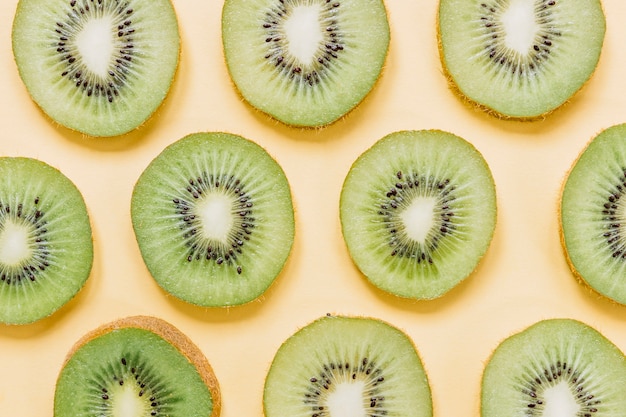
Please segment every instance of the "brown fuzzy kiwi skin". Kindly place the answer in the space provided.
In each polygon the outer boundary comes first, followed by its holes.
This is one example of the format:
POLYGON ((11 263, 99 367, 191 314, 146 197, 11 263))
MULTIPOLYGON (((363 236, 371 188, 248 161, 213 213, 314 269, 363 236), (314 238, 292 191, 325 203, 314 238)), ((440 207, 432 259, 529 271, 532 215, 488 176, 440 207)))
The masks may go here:
MULTIPOLYGON (((437 7, 436 24, 436 35, 439 54, 439 58, 443 74, 451 91, 466 105, 472 108, 482 111, 495 118, 508 121, 531 122, 543 120, 556 111, 568 105, 571 101, 587 84, 591 79, 598 65, 594 69, 589 75, 586 81, 566 100, 555 108, 550 109, 543 113, 533 116, 513 116, 501 113, 494 109, 482 103, 475 101, 463 93, 453 78, 445 62, 443 51, 443 46, 441 38, 440 21, 440 13, 441 7, 437 7)), ((605 15, 602 3, 601 4, 602 10, 605 15)), ((438 0, 440 5, 442 0, 438 0)))
POLYGON ((87 333, 78 340, 73 346, 67 355, 63 363, 63 368, 78 349, 90 341, 113 331, 126 328, 135 328, 149 331, 159 336, 176 348, 196 369, 204 383, 210 391, 213 403, 213 409, 210 417, 219 417, 221 412, 221 393, 218 381, 210 364, 200 348, 176 327, 162 319, 151 316, 138 315, 121 318, 101 326, 87 333))
POLYGON ((614 305, 622 306, 624 305, 611 298, 599 292, 595 289, 583 278, 574 265, 570 257, 566 247, 565 238, 563 230, 562 207, 562 197, 567 180, 571 172, 583 154, 590 144, 601 132, 597 132, 585 145, 574 160, 561 181, 557 210, 559 239, 565 260, 572 274, 578 283, 592 295, 600 299, 609 300, 614 305))

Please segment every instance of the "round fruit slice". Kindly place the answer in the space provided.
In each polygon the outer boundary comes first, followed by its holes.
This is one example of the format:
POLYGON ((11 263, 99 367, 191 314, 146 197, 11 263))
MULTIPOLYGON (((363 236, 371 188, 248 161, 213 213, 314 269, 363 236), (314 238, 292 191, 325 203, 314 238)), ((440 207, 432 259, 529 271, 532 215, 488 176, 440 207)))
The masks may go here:
POLYGON ((178 64, 180 40, 175 12, 169 0, 19 0, 12 31, 13 52, 19 73, 33 100, 55 121, 62 125, 92 136, 112 136, 127 133, 145 122, 167 96, 178 64))
POLYGON ((117 320, 92 331, 79 340, 70 351, 57 380, 54 401, 54 417, 123 416, 197 416, 218 417, 221 409, 221 400, 218 382, 208 361, 198 347, 175 327, 156 317, 136 316, 117 320))
POLYGON ((626 220, 626 148, 626 123, 606 129, 591 141, 573 165, 563 186, 560 211, 561 239, 570 267, 576 275, 599 293, 622 304, 626 304, 626 239, 624 235, 626 220))
POLYGON ((344 182, 340 202, 340 212, 343 235, 352 259, 365 276, 377 287, 399 296, 418 299, 431 299, 443 295, 471 273, 490 245, 496 222, 496 199, 494 182, 488 166, 480 153, 465 140, 446 132, 430 130, 395 132, 383 138, 360 156, 352 166, 344 182))
POLYGON ((243 304, 260 296, 270 285, 281 270, 290 252, 294 237, 294 215, 289 184, 280 166, 257 144, 238 136, 225 133, 196 133, 188 136, 171 145, 150 163, 135 185, 131 204, 132 220, 141 253, 150 272, 161 287, 172 294, 191 303, 203 306, 223 306, 243 304))
POLYGON ((381 0, 226 0, 223 7, 222 24, 223 45, 227 67, 240 94, 254 107, 289 125, 315 127, 332 123, 358 105, 373 87, 381 72, 387 53, 390 35, 385 7, 381 0))
POLYGON ((605 35, 605 19, 600 0, 440 0, 438 16, 438 34, 441 60, 445 71, 454 89, 462 96, 493 114, 505 118, 528 119, 538 118, 554 110, 570 99, 590 78, 598 63, 605 35))
POLYGON ((17 157, 1 157, 0 162, 0 322, 11 324, 27 324, 48 316, 60 308, 80 290, 88 278, 92 266, 93 250, 91 227, 86 205, 80 192, 70 180, 59 171, 45 163, 34 159, 17 157))
POLYGON ((626 383, 626 360, 622 352, 610 341, 594 329, 583 323, 569 319, 551 319, 536 323, 523 331, 508 338, 498 346, 486 366, 482 380, 481 417, 520 416, 569 417, 579 416, 610 417, 621 415, 626 408, 626 398, 623 387, 626 383))
POLYGON ((368 318, 326 316, 317 320, 300 330, 285 341, 276 354, 266 378, 264 392, 264 409, 266 417, 303 416, 386 416, 431 417, 433 413, 430 388, 424 368, 412 341, 400 330, 380 320, 368 318))

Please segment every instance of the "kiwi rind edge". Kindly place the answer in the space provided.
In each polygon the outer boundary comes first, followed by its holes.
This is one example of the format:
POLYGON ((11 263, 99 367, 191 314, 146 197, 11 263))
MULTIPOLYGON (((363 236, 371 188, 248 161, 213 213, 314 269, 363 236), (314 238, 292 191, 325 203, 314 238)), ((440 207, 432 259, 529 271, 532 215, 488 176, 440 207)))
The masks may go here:
POLYGON ((195 368, 203 381, 211 393, 213 404, 213 409, 210 417, 218 417, 221 412, 221 393, 219 383, 209 362, 206 357, 197 345, 187 336, 174 326, 162 319, 156 317, 144 315, 137 315, 117 319, 111 322, 102 325, 82 336, 72 347, 64 359, 62 367, 64 367, 72 357, 77 350, 90 341, 113 331, 125 328, 134 328, 146 330, 151 332, 162 338, 178 350, 195 368))
MULTIPOLYGON (((532 116, 515 116, 502 113, 485 104, 476 101, 464 94, 453 78, 445 62, 443 54, 443 46, 441 38, 440 21, 440 8, 438 5, 436 16, 436 31, 437 47, 439 54, 439 60, 442 67, 442 72, 447 82, 449 89, 467 106, 482 111, 489 115, 498 119, 507 121, 534 122, 545 119, 552 114, 567 106, 574 98, 589 82, 597 69, 597 64, 594 69, 589 75, 586 81, 564 101, 559 105, 540 114, 532 116)), ((601 2, 600 5, 604 14, 604 8, 601 2)), ((439 4, 442 2, 439 0, 439 4)))
POLYGON ((558 227, 559 238, 561 249, 568 267, 576 281, 591 294, 605 300, 608 300, 611 304, 616 305, 623 306, 624 304, 611 297, 600 292, 590 285, 579 272, 572 261, 566 246, 565 237, 563 229, 563 223, 562 198, 565 186, 570 174, 580 159, 594 139, 606 129, 597 132, 590 140, 589 138, 578 154, 563 177, 560 186, 558 203, 557 207, 558 227))
MULTIPOLYGON (((253 110, 257 114, 263 115, 270 119, 278 122, 290 128, 298 129, 304 131, 311 131, 322 130, 327 127, 334 125, 347 118, 352 113, 365 101, 366 101, 376 87, 383 76, 387 65, 389 54, 389 48, 390 44, 388 44, 381 66, 380 70, 377 77, 371 85, 368 91, 359 98, 361 99, 345 112, 334 119, 318 124, 298 124, 287 121, 259 108, 248 101, 237 85, 233 77, 229 75, 229 82, 232 88, 236 93, 238 97, 248 108, 253 110)), ((381 1, 381 5, 387 16, 389 16, 388 10, 385 1, 381 1)), ((223 27, 224 24, 224 14, 222 10, 220 23, 223 27)), ((228 68, 228 63, 223 52, 224 63, 228 68)), ((392 35, 391 31, 388 25, 388 35, 390 39, 392 35)))
MULTIPOLYGON (((24 81, 22 75, 23 69, 19 67, 14 51, 13 54, 13 61, 20 79, 25 89, 28 96, 38 109, 41 114, 54 126, 58 128, 64 128, 80 134, 85 138, 102 138, 123 137, 141 128, 145 125, 154 120, 157 113, 162 109, 172 90, 178 76, 181 58, 182 48, 182 39, 180 33, 180 22, 173 3, 169 0, 173 14, 173 19, 178 33, 176 61, 175 65, 172 69, 171 78, 162 98, 152 109, 150 113, 146 113, 144 118, 130 128, 120 129, 114 131, 110 133, 104 131, 107 129, 95 128, 96 129, 80 127, 77 125, 89 125, 94 123, 85 122, 72 125, 60 122, 48 112, 32 94, 29 88, 24 81)), ((17 18, 19 14, 25 14, 18 3, 11 26, 11 49, 15 50, 15 44, 14 35, 17 18)))

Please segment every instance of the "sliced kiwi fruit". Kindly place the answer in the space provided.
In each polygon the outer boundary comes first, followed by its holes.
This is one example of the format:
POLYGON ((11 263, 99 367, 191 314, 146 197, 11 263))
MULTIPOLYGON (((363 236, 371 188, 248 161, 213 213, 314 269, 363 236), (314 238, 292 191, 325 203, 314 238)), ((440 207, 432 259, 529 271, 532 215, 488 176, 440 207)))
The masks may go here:
POLYGON ((52 314, 73 298, 84 285, 90 274, 93 258, 92 232, 88 212, 81 193, 71 181, 57 169, 39 160, 22 157, 0 157, 0 322, 8 324, 29 324, 52 314))
POLYGON ((597 331, 586 324, 576 320, 559 318, 541 321, 506 339, 495 349, 485 368, 482 380, 481 417, 519 416, 566 417, 613 417, 622 416, 626 407, 626 396, 623 391, 626 384, 626 360, 622 352, 609 340, 597 331))
POLYGON ((202 306, 226 306, 243 304, 259 297, 270 285, 282 269, 290 252, 294 237, 294 214, 289 184, 281 167, 262 147, 247 139, 229 133, 211 132, 191 134, 170 145, 149 164, 136 183, 131 200, 132 221, 140 251, 150 272, 159 285, 168 292, 188 302, 202 306))
POLYGON ((561 241, 569 264, 575 275, 595 291, 621 304, 626 304, 626 237, 624 231, 626 216, 626 123, 610 127, 603 131, 590 141, 574 163, 563 185, 559 213, 561 241))
POLYGON ((431 417, 433 413, 431 393, 427 376, 418 353, 412 341, 403 331, 381 320, 372 318, 327 315, 312 322, 288 338, 277 351, 265 380, 263 401, 265 417, 301 416, 305 417, 384 416, 431 417))
POLYGON ((440 0, 438 14, 438 34, 440 57, 446 74, 454 90, 464 98, 493 114, 502 118, 527 119, 531 120, 545 116, 566 102, 590 79, 598 63, 604 39, 606 23, 600 0, 440 0))
POLYGON ((475 268, 490 245, 496 222, 496 198, 494 182, 488 165, 477 149, 465 140, 450 133, 436 130, 397 131, 387 135, 358 157, 345 178, 340 199, 340 216, 343 235, 349 252, 356 265, 375 286, 398 296, 417 299, 431 299, 440 297, 468 276, 475 268))
POLYGON ((180 42, 176 15, 170 0, 19 0, 13 24, 12 37, 13 52, 19 73, 31 97, 50 118, 61 125, 92 136, 112 136, 124 134, 136 128, 146 121, 162 103, 168 93, 178 65, 180 42))
POLYGON ((222 14, 222 34, 224 53, 228 70, 237 89, 244 99, 254 107, 286 124, 304 127, 318 127, 332 123, 357 106, 372 89, 380 75, 386 58, 390 36, 386 10, 382 0, 225 0, 222 14))
POLYGON ((133 316, 116 320, 100 327, 83 336, 71 349, 58 376, 54 397, 54 417, 147 416, 161 416, 176 417, 199 416, 216 417, 220 415, 221 401, 219 385, 211 366, 202 352, 190 339, 174 326, 159 318, 147 316, 133 316))

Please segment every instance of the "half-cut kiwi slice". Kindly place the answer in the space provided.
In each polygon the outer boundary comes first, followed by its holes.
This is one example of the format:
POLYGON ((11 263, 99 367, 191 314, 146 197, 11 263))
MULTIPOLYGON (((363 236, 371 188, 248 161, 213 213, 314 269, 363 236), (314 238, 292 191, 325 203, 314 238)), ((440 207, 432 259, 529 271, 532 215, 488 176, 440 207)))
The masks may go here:
POLYGON ((585 148, 573 165, 563 185, 559 215, 561 239, 569 264, 575 275, 599 293, 622 304, 626 304, 626 147, 626 123, 608 128, 596 136, 585 148))
POLYGON ((474 270, 490 244, 496 223, 496 199, 494 182, 488 166, 481 154, 467 141, 450 133, 434 130, 394 132, 381 139, 355 161, 345 179, 340 200, 340 215, 343 234, 349 252, 356 265, 371 282, 378 287, 399 296, 420 299, 431 299, 441 296, 464 279, 474 270))
POLYGON ((491 113, 504 118, 531 119, 538 118, 554 110, 569 100, 591 77, 598 63, 605 35, 605 19, 600 0, 440 0, 438 15, 438 34, 441 60, 445 71, 455 91, 475 104, 491 113))
POLYGON ((624 388, 626 384, 626 360, 622 352, 609 340, 597 331, 586 324, 572 319, 549 319, 537 323, 503 341, 493 353, 484 371, 482 380, 481 417, 521 416, 564 417, 615 417, 622 416, 626 407, 624 388))
POLYGON ((309 324, 287 339, 278 349, 266 378, 264 390, 264 409, 266 417, 306 416, 311 417, 380 416, 430 417, 433 413, 431 393, 427 376, 413 342, 403 331, 381 320, 370 318, 338 316, 325 316, 309 324))
POLYGON ((86 334, 72 347, 58 376, 54 398, 54 417, 98 417, 155 416, 182 417, 195 416, 218 417, 221 410, 221 401, 219 384, 209 363, 200 349, 185 335, 175 327, 162 319, 146 316, 134 316, 117 320, 102 326, 86 334))
POLYGON ((90 221, 83 197, 71 180, 55 168, 39 160, 21 157, 0 157, 0 322, 11 324, 27 324, 48 316, 66 304, 84 285, 90 274, 93 258, 93 245, 90 221))
POLYGON ((112 136, 126 133, 144 123, 160 105, 168 93, 178 64, 180 44, 176 15, 170 0, 20 0, 14 18, 12 36, 13 52, 19 73, 33 100, 55 121, 64 126, 92 136, 112 136))
POLYGON ((312 127, 327 125, 337 120, 359 104, 373 87, 381 72, 387 53, 390 37, 386 11, 382 0, 226 0, 223 7, 222 22, 222 34, 225 59, 231 77, 241 95, 254 107, 289 125, 312 127))
POLYGON ((259 145, 234 134, 212 132, 191 134, 169 146, 150 163, 138 180, 133 191, 131 209, 133 226, 142 256, 153 277, 162 288, 174 295, 191 303, 203 306, 223 306, 243 304, 260 296, 270 285, 282 269, 290 252, 294 237, 294 214, 289 184, 283 171, 276 161, 259 145))

